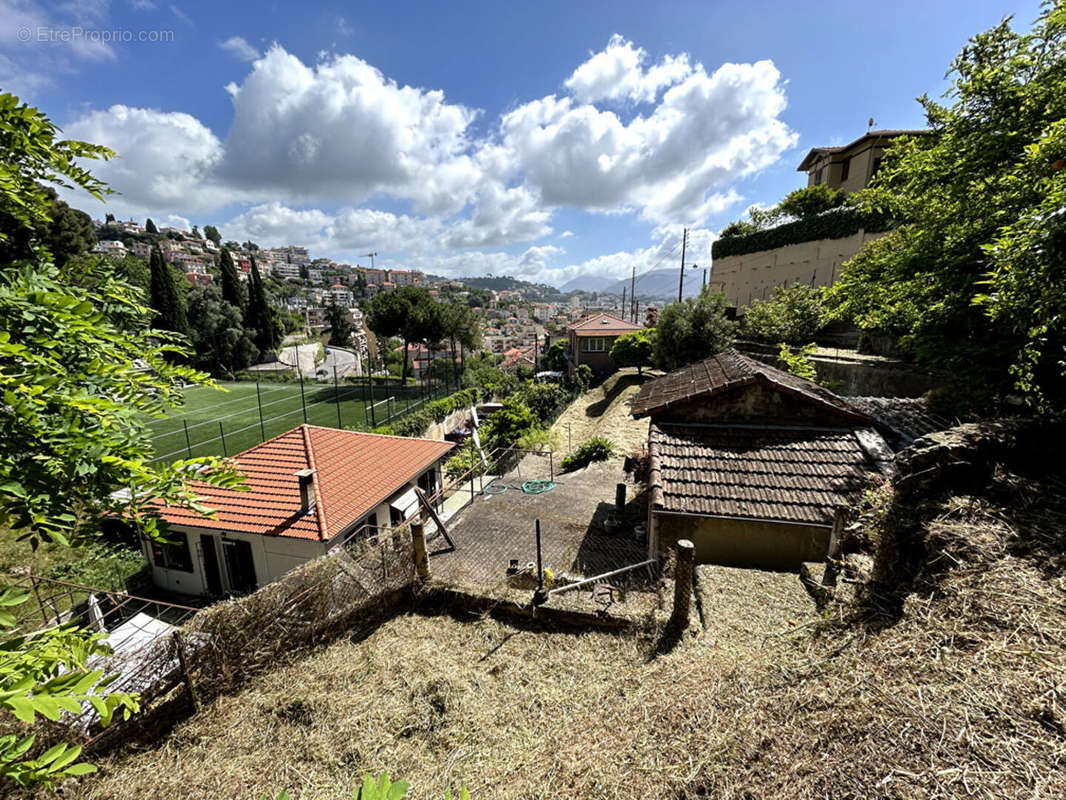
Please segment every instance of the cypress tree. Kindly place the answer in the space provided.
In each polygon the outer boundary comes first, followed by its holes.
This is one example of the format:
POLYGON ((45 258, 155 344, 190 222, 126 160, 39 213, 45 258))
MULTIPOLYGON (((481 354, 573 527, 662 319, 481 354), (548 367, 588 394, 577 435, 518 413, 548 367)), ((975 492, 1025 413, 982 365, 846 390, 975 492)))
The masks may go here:
POLYGON ((223 300, 236 308, 243 310, 245 305, 240 285, 238 273, 229 250, 223 247, 220 257, 221 289, 223 300))
POLYGON ((182 318, 184 309, 180 306, 174 276, 165 261, 158 247, 153 247, 150 254, 150 303, 156 313, 152 323, 154 328, 185 334, 187 326, 182 318))
POLYGON ((151 218, 146 218, 145 229, 146 233, 153 234, 157 234, 158 230, 151 218))
POLYGON ((275 330, 273 318, 266 300, 265 292, 256 262, 252 254, 249 287, 248 302, 245 318, 245 326, 253 331, 254 341, 261 354, 274 350, 279 340, 275 330))

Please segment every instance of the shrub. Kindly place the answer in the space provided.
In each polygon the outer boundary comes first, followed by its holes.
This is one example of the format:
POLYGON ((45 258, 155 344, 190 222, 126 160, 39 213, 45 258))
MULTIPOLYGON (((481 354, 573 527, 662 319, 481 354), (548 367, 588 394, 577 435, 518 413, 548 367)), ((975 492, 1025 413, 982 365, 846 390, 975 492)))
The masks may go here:
POLYGON ((800 348, 794 353, 788 344, 781 343, 779 357, 789 372, 801 378, 812 381, 816 381, 817 375, 814 364, 810 357, 816 349, 816 345, 811 343, 800 348))
POLYGON ((654 342, 654 363, 657 368, 669 370, 707 358, 725 350, 730 346, 737 326, 726 317, 726 299, 724 294, 705 288, 698 298, 689 298, 682 302, 668 304, 660 315, 654 342))
POLYGON ((621 335, 615 341, 610 351, 610 359, 617 367, 637 366, 638 373, 642 373, 643 367, 651 365, 654 345, 653 331, 645 329, 621 335))
POLYGON ((846 195, 844 191, 830 187, 826 183, 802 188, 789 193, 777 206, 778 211, 788 216, 800 219, 805 219, 816 216, 839 207, 845 203, 846 195))
POLYGON ((582 468, 595 461, 603 461, 610 457, 614 450, 613 443, 602 437, 593 437, 580 444, 572 454, 563 459, 561 467, 564 472, 571 471, 582 468))
POLYGON ((533 412, 518 397, 511 397, 504 401, 501 408, 490 417, 484 426, 483 440, 489 449, 512 446, 522 435, 533 429, 539 427, 537 419, 533 412))
POLYGON ((551 428, 536 428, 528 431, 520 437, 516 442, 516 446, 522 450, 539 451, 546 449, 554 450, 558 448, 559 440, 558 432, 551 428))
POLYGON ((457 450, 455 454, 445 462, 444 471, 446 478, 454 481, 469 471, 483 466, 482 458, 472 440, 468 440, 457 450))
POLYGON ((526 405, 536 416, 539 422, 543 424, 555 417, 556 413, 569 398, 568 394, 560 385, 547 383, 529 383, 515 392, 514 396, 526 405))
POLYGON ((749 234, 717 239, 712 246, 712 259, 773 249, 787 245, 822 239, 836 239, 852 235, 862 230, 869 232, 883 231, 891 227, 891 220, 884 215, 861 211, 848 205, 822 214, 749 234))
POLYGON ((824 303, 822 291, 802 284, 798 284, 791 287, 778 286, 771 300, 754 300, 743 317, 742 330, 745 336, 758 341, 775 344, 784 342, 793 346, 812 341, 829 319, 824 303))

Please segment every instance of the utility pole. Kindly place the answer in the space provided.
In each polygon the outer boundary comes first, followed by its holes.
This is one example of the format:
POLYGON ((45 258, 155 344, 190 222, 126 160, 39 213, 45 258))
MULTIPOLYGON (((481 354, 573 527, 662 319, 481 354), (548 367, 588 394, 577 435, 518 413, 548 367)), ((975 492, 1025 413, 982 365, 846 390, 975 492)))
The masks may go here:
POLYGON ((708 269, 704 268, 703 273, 701 289, 705 289, 707 284, 707 270, 708 269))
POLYGON ((622 315, 623 319, 625 318, 626 314, 625 315, 626 305, 626 291, 628 287, 623 287, 622 308, 622 315))
POLYGON ((635 283, 635 265, 633 265, 631 269, 630 303, 631 305, 632 323, 636 324, 636 306, 635 283))
POLYGON ((683 296, 685 261, 688 229, 686 227, 683 231, 683 236, 680 273, 678 299, 678 303, 682 302, 683 296))

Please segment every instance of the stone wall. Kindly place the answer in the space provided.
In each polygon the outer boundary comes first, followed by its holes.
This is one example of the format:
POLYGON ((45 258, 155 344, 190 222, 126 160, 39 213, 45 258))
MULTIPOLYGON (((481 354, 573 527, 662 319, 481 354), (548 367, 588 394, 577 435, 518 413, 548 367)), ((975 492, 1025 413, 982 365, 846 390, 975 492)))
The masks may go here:
POLYGON ((886 234, 861 231, 853 235, 836 239, 821 239, 757 252, 725 257, 714 260, 709 283, 725 293, 729 305, 744 309, 755 299, 768 299, 777 286, 800 283, 816 287, 831 285, 839 277, 841 264, 856 254, 866 242, 879 238, 886 234))

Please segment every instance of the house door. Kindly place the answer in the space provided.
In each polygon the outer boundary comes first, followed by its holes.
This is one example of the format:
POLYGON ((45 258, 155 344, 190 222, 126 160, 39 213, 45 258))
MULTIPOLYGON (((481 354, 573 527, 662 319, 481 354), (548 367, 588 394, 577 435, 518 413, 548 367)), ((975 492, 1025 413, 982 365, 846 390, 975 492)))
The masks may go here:
POLYGON ((207 534, 201 534, 200 540, 207 593, 212 596, 219 596, 223 592, 220 568, 215 542, 217 537, 207 534))
POLYGON ((255 590, 257 586, 254 564, 250 542, 239 540, 229 540, 223 539, 223 549, 229 581, 229 590, 234 593, 249 593, 255 590))

